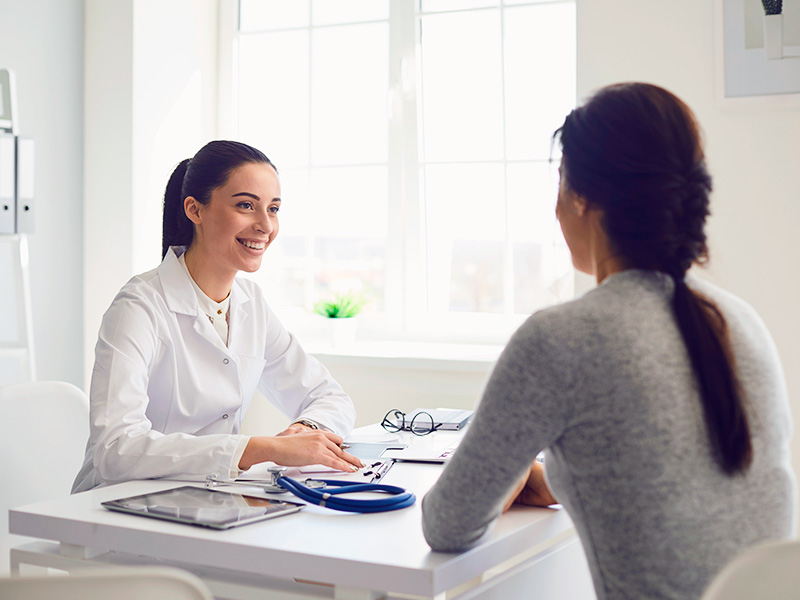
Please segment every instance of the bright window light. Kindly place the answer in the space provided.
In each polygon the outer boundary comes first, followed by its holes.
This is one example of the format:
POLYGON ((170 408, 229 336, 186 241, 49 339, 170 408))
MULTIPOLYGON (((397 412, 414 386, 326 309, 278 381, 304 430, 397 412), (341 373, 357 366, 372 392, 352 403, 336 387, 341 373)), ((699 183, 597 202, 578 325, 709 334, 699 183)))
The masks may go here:
POLYGON ((568 252, 555 217, 558 149, 550 147, 552 134, 575 104, 575 0, 311 0, 299 2, 240 0, 234 42, 233 63, 220 66, 232 73, 231 111, 223 121, 235 124, 229 135, 262 149, 278 166, 282 184, 281 233, 255 277, 266 291, 271 304, 284 314, 311 315, 312 304, 331 291, 358 288, 373 298, 360 325, 360 335, 384 338, 502 343, 527 314, 572 297, 574 276, 568 252))

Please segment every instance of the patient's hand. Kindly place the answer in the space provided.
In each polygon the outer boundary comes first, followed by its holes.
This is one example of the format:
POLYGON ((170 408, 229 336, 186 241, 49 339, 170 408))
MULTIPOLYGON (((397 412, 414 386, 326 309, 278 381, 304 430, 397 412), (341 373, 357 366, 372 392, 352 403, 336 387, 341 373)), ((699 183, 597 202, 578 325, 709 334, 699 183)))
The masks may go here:
POLYGON ((548 506, 559 503, 552 494, 547 485, 544 475, 544 469, 542 463, 534 460, 526 477, 523 477, 517 484, 503 507, 503 512, 505 512, 515 503, 527 505, 540 506, 548 506))
POLYGON ((528 474, 525 474, 517 483, 505 502, 502 511, 504 513, 508 511, 513 504, 517 502, 519 496, 525 487, 528 479, 528 474))

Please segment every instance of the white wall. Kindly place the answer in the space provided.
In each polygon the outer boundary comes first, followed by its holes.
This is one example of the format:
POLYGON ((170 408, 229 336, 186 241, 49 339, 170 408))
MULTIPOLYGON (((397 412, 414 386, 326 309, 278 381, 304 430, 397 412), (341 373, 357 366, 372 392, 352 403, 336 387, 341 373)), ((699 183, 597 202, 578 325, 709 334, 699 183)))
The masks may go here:
MULTIPOLYGON (((129 277, 132 269, 132 217, 133 213, 132 170, 132 129, 133 47, 132 0, 117 0, 110 2, 99 0, 85 0, 85 13, 84 162, 85 184, 84 207, 84 314, 83 351, 85 371, 89 372, 93 363, 93 352, 101 316, 118 290, 129 277)), ((87 376, 80 384, 88 392, 89 380, 87 376)))
POLYGON ((715 77, 714 2, 691 0, 578 0, 578 88, 579 98, 608 83, 630 80, 648 81, 666 87, 685 100, 696 113, 707 140, 707 156, 715 187, 709 224, 710 268, 699 272, 748 301, 763 317, 777 344, 786 373, 795 421, 794 458, 795 471, 800 472, 800 321, 797 308, 800 285, 796 242, 800 226, 800 106, 780 108, 770 104, 751 107, 719 107, 716 101, 715 77))
POLYGON ((163 195, 169 176, 180 161, 191 156, 206 142, 216 137, 217 87, 217 0, 169 0, 134 0, 133 77, 133 196, 134 208, 133 271, 137 273, 154 268, 161 262, 161 232, 163 195))
MULTIPOLYGON (((34 138, 36 145, 35 169, 36 232, 28 237, 30 253, 30 278, 37 376, 41 380, 62 380, 78 385, 83 384, 83 358, 81 352, 83 315, 82 304, 83 127, 83 0, 0 0, 0 66, 14 70, 17 78, 20 134, 34 138)), ((0 267, 0 306, 10 297, 10 274, 0 267)), ((0 377, 0 385, 16 380, 15 372, 5 372, 6 377, 0 377)), ((4 319, 16 319, 16 315, 0 308, 4 319)))
POLYGON ((88 389, 94 347, 101 319, 119 289, 133 275, 156 267, 161 260, 161 209, 164 189, 170 173, 180 160, 190 157, 203 143, 213 138, 216 125, 217 0, 197 0, 86 0, 85 171, 85 288, 83 346, 85 366, 84 388, 88 389))

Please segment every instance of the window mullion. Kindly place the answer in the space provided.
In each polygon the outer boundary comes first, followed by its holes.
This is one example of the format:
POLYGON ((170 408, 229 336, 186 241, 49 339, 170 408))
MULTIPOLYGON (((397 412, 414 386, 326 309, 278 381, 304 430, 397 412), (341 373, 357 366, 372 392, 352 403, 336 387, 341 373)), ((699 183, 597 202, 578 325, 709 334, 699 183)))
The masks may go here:
POLYGON ((400 316, 398 325, 406 332, 415 321, 414 316, 424 309, 424 247, 419 190, 419 169, 417 131, 416 32, 414 0, 390 0, 389 96, 387 101, 389 113, 389 164, 388 168, 389 234, 387 265, 387 287, 386 302, 387 314, 400 316))
MULTIPOLYGON (((313 136, 313 69, 314 65, 313 52, 313 39, 314 31, 311 25, 312 21, 312 0, 308 0, 308 47, 307 86, 308 91, 307 100, 308 105, 307 122, 306 188, 311 193, 313 176, 312 150, 313 136)), ((315 293, 315 278, 318 267, 316 259, 316 253, 317 231, 305 231, 306 269, 304 280, 304 298, 306 307, 311 307, 317 299, 315 293)), ((311 200, 316 203, 316 198, 311 200)))
POLYGON ((504 313, 510 315, 514 313, 514 303, 513 254, 513 247, 510 233, 511 229, 510 206, 507 181, 508 181, 507 142, 506 129, 507 125, 506 112, 506 75, 505 52, 505 18, 504 1, 500 0, 498 8, 500 12, 500 25, 501 91, 502 100, 501 105, 502 124, 503 174, 503 194, 506 226, 505 233, 503 268, 503 285, 504 313))
POLYGON ((239 62, 238 58, 239 34, 238 28, 239 14, 239 0, 220 0, 218 7, 218 46, 217 81, 217 120, 215 130, 215 137, 223 139, 238 139, 238 116, 239 112, 238 103, 238 74, 239 62))

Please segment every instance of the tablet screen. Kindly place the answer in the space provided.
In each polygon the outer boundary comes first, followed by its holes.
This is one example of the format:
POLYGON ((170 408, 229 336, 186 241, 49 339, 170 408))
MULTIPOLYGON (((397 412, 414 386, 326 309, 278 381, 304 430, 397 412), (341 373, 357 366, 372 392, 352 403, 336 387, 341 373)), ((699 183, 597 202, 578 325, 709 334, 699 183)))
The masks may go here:
POLYGON ((106 509, 122 512, 218 529, 223 529, 297 512, 305 505, 285 501, 261 498, 223 491, 187 486, 176 488, 101 503, 106 509))

